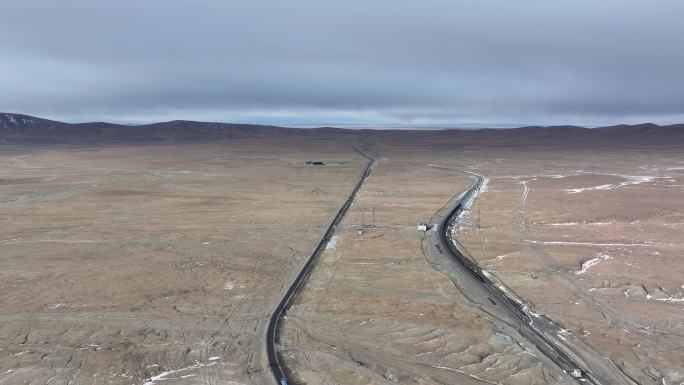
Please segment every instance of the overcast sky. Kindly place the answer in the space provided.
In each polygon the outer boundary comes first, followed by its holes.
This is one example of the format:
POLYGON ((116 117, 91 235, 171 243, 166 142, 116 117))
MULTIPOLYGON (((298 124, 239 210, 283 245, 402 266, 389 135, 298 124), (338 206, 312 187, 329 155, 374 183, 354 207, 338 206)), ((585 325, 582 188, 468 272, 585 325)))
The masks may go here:
POLYGON ((471 0, 242 0, 115 0, 2 0, 0 7, 0 111, 24 113, 76 122, 96 120, 135 122, 181 119, 302 125, 504 125, 572 123, 590 125, 652 121, 657 123, 684 122, 684 1, 678 0, 471 0))

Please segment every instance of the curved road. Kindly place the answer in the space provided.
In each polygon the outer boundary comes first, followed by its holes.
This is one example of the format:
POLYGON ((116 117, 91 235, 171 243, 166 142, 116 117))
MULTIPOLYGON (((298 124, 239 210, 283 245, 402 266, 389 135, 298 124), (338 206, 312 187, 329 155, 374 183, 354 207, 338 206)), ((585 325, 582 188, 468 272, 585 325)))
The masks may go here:
POLYGON ((278 322, 286 313, 292 299, 297 292, 302 288, 305 281, 319 257, 325 249, 327 244, 332 236, 335 228, 340 222, 353 202, 358 192, 370 174, 375 163, 375 159, 363 152, 357 149, 357 151, 368 160, 363 172, 353 190, 344 203, 340 208, 312 253, 278 304, 270 317, 267 329, 266 344, 267 359, 273 375, 276 384, 281 385, 281 379, 286 379, 286 373, 279 359, 276 348, 278 333, 278 322))
MULTIPOLYGON (((483 177, 473 173, 475 180, 468 190, 452 203, 436 224, 436 230, 427 233, 428 246, 431 254, 454 274, 461 289, 469 300, 478 304, 481 309, 517 330, 520 335, 536 346, 538 350, 581 384, 605 385, 614 384, 629 384, 634 382, 624 376, 615 365, 577 339, 572 337, 572 342, 566 342, 558 337, 562 329, 543 316, 530 312, 525 304, 517 298, 492 276, 478 266, 473 260, 466 256, 452 235, 454 227, 458 225, 459 217, 475 198, 483 184, 483 177), (590 370, 588 363, 592 365, 590 370)), ((570 340, 566 333, 565 340, 570 340)))

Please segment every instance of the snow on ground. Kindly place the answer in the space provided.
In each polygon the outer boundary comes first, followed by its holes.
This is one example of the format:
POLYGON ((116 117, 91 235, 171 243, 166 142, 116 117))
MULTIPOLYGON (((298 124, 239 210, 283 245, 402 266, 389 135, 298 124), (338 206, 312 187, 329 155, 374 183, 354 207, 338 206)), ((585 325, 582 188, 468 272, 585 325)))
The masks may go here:
POLYGON ((653 176, 637 176, 619 175, 615 175, 627 179, 624 181, 619 183, 607 184, 589 187, 581 188, 575 188, 563 190, 569 194, 573 194, 580 193, 585 191, 604 190, 609 190, 621 187, 641 184, 643 183, 652 182, 656 178, 653 176))
POLYGON ((597 257, 587 260, 583 262, 580 270, 575 272, 577 275, 586 273, 590 268, 599 264, 602 260, 604 261, 612 258, 611 256, 604 254, 599 254, 597 257))
POLYGON ((162 381, 187 378, 196 376, 192 374, 181 375, 177 377, 169 377, 169 376, 188 371, 204 367, 208 367, 217 363, 213 362, 208 364, 202 364, 197 362, 193 365, 183 368, 161 372, 159 375, 153 376, 148 380, 146 380, 142 385, 153 385, 157 382, 162 381))
POLYGON ((487 192, 488 190, 489 178, 482 176, 483 180, 482 184, 479 191, 482 192, 487 192))
POLYGON ((519 252, 517 252, 516 250, 516 252, 508 253, 509 254, 500 255, 496 257, 495 258, 495 259, 500 260, 507 258, 519 252))
POLYGON ((518 175, 512 175, 510 174, 498 177, 499 178, 517 179, 515 180, 523 179, 533 179, 535 180, 541 178, 561 179, 564 178, 579 175, 574 173, 565 175, 561 174, 540 174, 518 175))
MULTIPOLYGON (((480 193, 488 191, 487 188, 489 182, 489 178, 482 176, 482 183, 480 186, 480 188, 475 190, 474 193, 469 196, 468 199, 462 202, 462 210, 459 214, 456 221, 458 223, 462 223, 462 219, 467 215, 475 200, 480 193)), ((454 236, 457 229, 453 229, 451 234, 449 235, 454 236)), ((475 176, 479 176, 478 174, 466 172, 475 176)), ((463 195, 463 194, 458 198, 459 200, 463 195)))
POLYGON ((614 188, 614 184, 603 184, 605 185, 592 186, 594 187, 581 188, 567 189, 563 191, 565 191, 569 194, 573 194, 578 193, 585 191, 602 190, 608 190, 614 188))
POLYGON ((659 246, 663 247, 672 246, 672 245, 663 244, 643 243, 600 243, 582 242, 560 241, 541 241, 531 240, 527 239, 529 240, 524 240, 525 243, 539 244, 548 245, 576 245, 599 246, 610 246, 633 247, 650 247, 659 246))
POLYGON ((600 226, 614 224, 616 223, 615 219, 610 221, 604 222, 567 222, 545 223, 539 223, 540 225, 551 226, 568 226, 589 225, 600 226))
POLYGON ((522 300, 521 300, 513 293, 506 288, 501 282, 498 278, 493 275, 488 271, 484 269, 481 269, 482 273, 495 284, 496 288, 497 287, 509 297, 515 301, 520 304, 523 304, 522 300))
POLYGON ((237 287, 240 288, 245 288, 245 286, 236 284, 234 281, 227 281, 224 286, 224 289, 227 290, 232 290, 237 287))
POLYGON ((527 181, 522 181, 520 182, 523 186, 522 203, 523 207, 524 206, 526 202, 528 195, 529 191, 529 187, 528 186, 527 181))
POLYGON ((675 296, 671 296, 667 298, 660 298, 656 299, 657 301, 670 302, 684 302, 684 298, 674 297, 675 296))
POLYGON ((329 241, 326 246, 326 250, 331 249, 336 249, 337 236, 333 236, 329 241))
POLYGON ((457 218, 457 223, 461 223, 463 218, 467 215, 475 199, 478 194, 476 193, 470 195, 467 200, 462 203, 462 210, 459 214, 457 218))

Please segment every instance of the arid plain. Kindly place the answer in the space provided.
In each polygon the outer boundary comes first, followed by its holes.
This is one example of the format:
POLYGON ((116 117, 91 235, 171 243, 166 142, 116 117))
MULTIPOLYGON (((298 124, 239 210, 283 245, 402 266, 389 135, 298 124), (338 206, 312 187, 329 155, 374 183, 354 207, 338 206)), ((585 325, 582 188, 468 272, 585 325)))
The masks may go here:
POLYGON ((0 384, 73 384, 212 383, 252 383, 252 377, 261 377, 264 363, 260 361, 263 328, 278 295, 288 283, 355 182, 365 160, 349 146, 323 143, 274 143, 241 141, 238 145, 193 144, 37 147, 4 147, 0 153, 0 254, 3 266, 0 275, 0 384), (329 163, 326 167, 306 166, 307 159, 322 159, 329 163))
POLYGON ((471 146, 426 138, 414 141, 342 138, 332 135, 319 137, 243 139, 218 143, 179 143, 123 145, 3 146, 0 155, 0 294, 0 384, 256 384, 272 382, 262 351, 264 327, 272 309, 353 187, 366 162, 355 148, 373 153, 377 164, 281 326, 280 353, 295 384, 563 384, 575 382, 511 329, 470 303, 444 269, 426 252, 417 223, 427 222, 472 183, 467 171, 485 176, 489 181, 465 217, 457 236, 469 255, 532 308, 568 330, 558 338, 581 339, 639 384, 679 384, 684 382, 684 274, 683 251, 684 156, 678 147, 609 148, 522 146, 471 146), (325 166, 306 165, 307 160, 324 160, 325 166))
POLYGON ((458 237, 475 260, 531 305, 536 312, 546 315, 569 331, 569 335, 561 338, 580 338, 602 353, 637 384, 679 384, 684 382, 684 247, 684 156, 679 148, 586 149, 521 151, 504 149, 495 153, 477 152, 468 156, 470 166, 490 178, 488 191, 480 196, 458 237))
POLYGON ((384 156, 357 202, 358 206, 338 235, 287 321, 284 349, 297 378, 307 383, 415 383, 426 384, 449 383, 538 384, 575 382, 560 373, 512 330, 476 309, 440 272, 426 253, 414 224, 427 220, 451 198, 450 193, 464 190, 470 182, 463 170, 486 176, 487 185, 465 217, 457 236, 471 257, 531 307, 532 312, 545 315, 568 332, 557 336, 561 340, 579 338, 639 384, 678 384, 684 381, 684 286, 681 245, 684 193, 684 158, 678 149, 623 149, 495 148, 470 147, 455 149, 439 143, 429 148, 378 146, 375 150, 384 156), (362 228, 359 212, 375 206, 376 226, 362 228))
POLYGON ((301 296, 290 311, 285 324, 282 351, 295 379, 308 384, 481 384, 489 383, 528 384, 564 383, 563 376, 542 358, 535 357, 532 347, 513 337, 515 332, 503 324, 495 322, 462 295, 443 268, 425 251, 423 233, 417 230, 417 223, 427 222, 451 200, 469 187, 472 179, 462 171, 465 165, 445 158, 443 152, 425 148, 377 146, 378 162, 371 176, 326 252, 301 296))

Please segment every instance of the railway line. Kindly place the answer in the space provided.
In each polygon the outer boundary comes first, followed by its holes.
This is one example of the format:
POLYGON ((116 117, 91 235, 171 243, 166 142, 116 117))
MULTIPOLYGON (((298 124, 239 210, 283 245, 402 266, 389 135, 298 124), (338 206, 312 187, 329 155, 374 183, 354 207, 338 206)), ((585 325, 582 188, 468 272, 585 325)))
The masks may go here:
MULTIPOLYGON (((593 350, 581 344, 570 346, 555 337, 562 329, 548 319, 535 313, 530 312, 527 306, 466 255, 453 236, 461 216, 483 187, 484 177, 473 173, 474 180, 469 189, 453 202, 435 222, 432 227, 435 231, 427 231, 426 236, 429 252, 447 265, 455 276, 466 297, 479 305, 481 309, 514 329, 550 360, 580 384, 596 385, 635 384, 631 379, 626 378, 611 362, 607 362, 593 350), (591 369, 587 362, 593 363, 591 369)), ((269 319, 266 335, 266 349, 268 364, 276 385, 289 385, 287 368, 283 365, 278 354, 278 329, 280 320, 284 317, 295 296, 302 288, 316 263, 325 249, 335 230, 352 204, 359 191, 369 176, 375 164, 375 158, 367 153, 358 150, 368 161, 353 190, 333 218, 325 232, 275 308, 269 319)))
POLYGON ((497 282, 484 270, 465 254, 453 236, 461 215, 468 207, 482 187, 484 180, 482 176, 472 173, 474 181, 467 191, 454 201, 433 227, 436 231, 428 232, 427 239, 431 254, 445 262, 454 274, 461 288, 470 300, 479 304, 481 309, 512 327, 524 338, 532 344, 550 360, 581 384, 601 385, 618 384, 634 384, 631 380, 624 377, 619 370, 589 347, 578 344, 568 346, 555 337, 561 332, 561 328, 543 316, 530 312, 525 304, 497 282), (587 362, 592 362, 592 368, 588 366, 587 362))
POLYGON ((269 319, 266 335, 266 349, 268 364, 272 373, 276 384, 281 385, 288 385, 287 373, 286 369, 281 362, 277 351, 278 329, 279 322, 286 313, 290 305, 292 300, 302 287, 310 274, 313 267, 325 249, 333 234, 336 226, 339 224, 350 207, 359 191, 369 176, 375 164, 375 158, 362 151, 357 149, 360 154, 368 160, 368 161, 354 188, 344 203, 339 209, 311 254, 275 308, 269 319))

